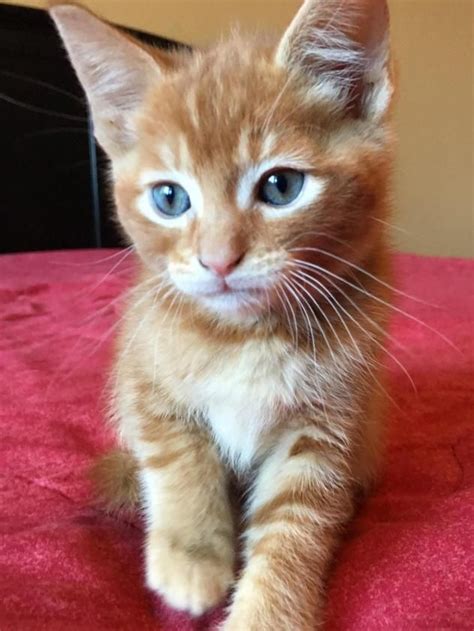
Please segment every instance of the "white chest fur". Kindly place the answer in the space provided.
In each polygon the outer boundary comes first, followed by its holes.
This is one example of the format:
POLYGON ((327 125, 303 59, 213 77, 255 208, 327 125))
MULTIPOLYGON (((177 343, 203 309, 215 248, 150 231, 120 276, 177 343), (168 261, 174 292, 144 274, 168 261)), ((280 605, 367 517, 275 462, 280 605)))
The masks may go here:
POLYGON ((262 408, 258 406, 259 402, 235 400, 219 401, 215 400, 209 404, 207 412, 209 426, 221 451, 237 470, 247 469, 252 463, 264 435, 276 420, 272 415, 272 411, 270 406, 262 408))
POLYGON ((265 344, 254 342, 250 342, 233 351, 217 358, 197 372, 188 375, 183 385, 186 396, 193 407, 199 409, 207 420, 210 428, 221 451, 236 469, 242 470, 250 466, 260 447, 265 434, 278 422, 284 410, 292 406, 297 398, 298 385, 301 381, 302 359, 290 354, 280 343, 265 344))

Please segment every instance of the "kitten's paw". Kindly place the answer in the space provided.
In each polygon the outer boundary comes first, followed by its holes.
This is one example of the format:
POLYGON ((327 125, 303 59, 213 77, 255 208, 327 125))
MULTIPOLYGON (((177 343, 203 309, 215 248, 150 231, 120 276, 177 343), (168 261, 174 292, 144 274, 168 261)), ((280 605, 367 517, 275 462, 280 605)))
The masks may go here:
POLYGON ((149 546, 147 553, 146 576, 147 586, 161 595, 169 605, 177 609, 187 611, 196 616, 200 615, 221 602, 234 580, 233 561, 233 554, 220 555, 207 545, 179 545, 166 539, 149 546))

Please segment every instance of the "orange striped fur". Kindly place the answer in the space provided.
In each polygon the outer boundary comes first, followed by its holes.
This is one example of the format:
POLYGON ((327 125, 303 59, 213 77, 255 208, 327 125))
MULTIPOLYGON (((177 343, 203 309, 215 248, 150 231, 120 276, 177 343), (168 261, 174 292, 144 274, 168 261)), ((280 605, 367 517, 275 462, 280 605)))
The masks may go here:
POLYGON ((107 488, 121 491, 115 472, 124 480, 119 506, 136 493, 129 475, 136 469, 146 521, 146 584, 172 605, 197 615, 222 601, 232 586, 233 592, 224 631, 311 630, 324 623, 324 582, 343 527, 353 512, 356 493, 369 485, 378 466, 385 395, 382 370, 387 306, 390 300, 388 256, 384 228, 390 209, 389 179, 392 161, 392 136, 388 120, 392 95, 386 0, 306 0, 280 41, 234 34, 206 50, 165 52, 143 47, 78 7, 59 5, 50 11, 89 99, 98 139, 110 157, 118 219, 138 252, 140 270, 118 341, 113 408, 118 435, 127 453, 127 465, 115 456, 106 462, 107 488), (236 526, 228 487, 235 473, 249 489, 244 509, 243 568, 236 577, 236 526), (189 205, 178 213, 176 203, 177 185, 187 192, 189 205), (165 210, 154 196, 166 192, 165 210), (293 198, 287 195, 292 186, 302 186, 293 198))

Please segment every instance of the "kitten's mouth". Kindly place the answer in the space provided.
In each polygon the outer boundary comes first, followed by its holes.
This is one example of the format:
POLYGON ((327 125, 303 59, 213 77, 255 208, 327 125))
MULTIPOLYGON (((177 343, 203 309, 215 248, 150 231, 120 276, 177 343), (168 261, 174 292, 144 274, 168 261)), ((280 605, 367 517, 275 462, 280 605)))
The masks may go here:
POLYGON ((237 288, 231 286, 224 280, 222 289, 215 293, 218 295, 235 294, 254 294, 259 291, 255 288, 237 288))
POLYGON ((241 288, 233 287, 229 285, 224 281, 223 286, 217 290, 211 292, 204 295, 205 298, 212 298, 224 296, 231 296, 242 297, 242 298, 254 296, 261 295, 262 289, 250 287, 246 288, 241 288))
POLYGON ((223 284, 223 286, 220 292, 218 292, 224 294, 227 293, 232 292, 233 290, 227 283, 224 279, 223 284))
POLYGON ((270 283, 267 275, 264 280, 262 277, 254 278, 212 278, 211 282, 186 284, 181 281, 181 277, 173 278, 174 283, 179 290, 215 314, 229 315, 238 317, 250 315, 254 316, 259 315, 266 310, 271 299, 270 294, 276 280, 272 278, 270 283))
POLYGON ((256 309, 262 305, 262 290, 257 288, 235 288, 225 283, 219 289, 211 293, 202 294, 201 299, 205 305, 215 311, 223 313, 234 313, 236 314, 249 311, 255 312, 256 309))
POLYGON ((222 279, 221 283, 210 291, 203 293, 203 298, 211 298, 223 296, 231 296, 231 295, 244 297, 247 296, 254 296, 262 293, 262 289, 257 287, 249 286, 232 286, 226 279, 222 279))

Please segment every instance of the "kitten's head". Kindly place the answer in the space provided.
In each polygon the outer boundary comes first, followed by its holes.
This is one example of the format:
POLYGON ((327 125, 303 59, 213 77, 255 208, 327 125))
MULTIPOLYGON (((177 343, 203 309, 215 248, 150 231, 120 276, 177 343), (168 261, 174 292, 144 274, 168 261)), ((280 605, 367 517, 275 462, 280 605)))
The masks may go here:
POLYGON ((283 292, 291 301, 292 279, 299 261, 328 268, 341 265, 342 258, 360 263, 376 247, 386 207, 386 184, 390 160, 390 135, 386 122, 392 91, 389 74, 388 15, 385 0, 307 0, 279 42, 245 38, 237 34, 205 51, 164 51, 145 48, 77 6, 60 5, 50 11, 89 99, 97 138, 111 159, 116 201, 120 221, 148 267, 169 279, 174 289, 221 318, 239 317, 278 308, 283 292))

